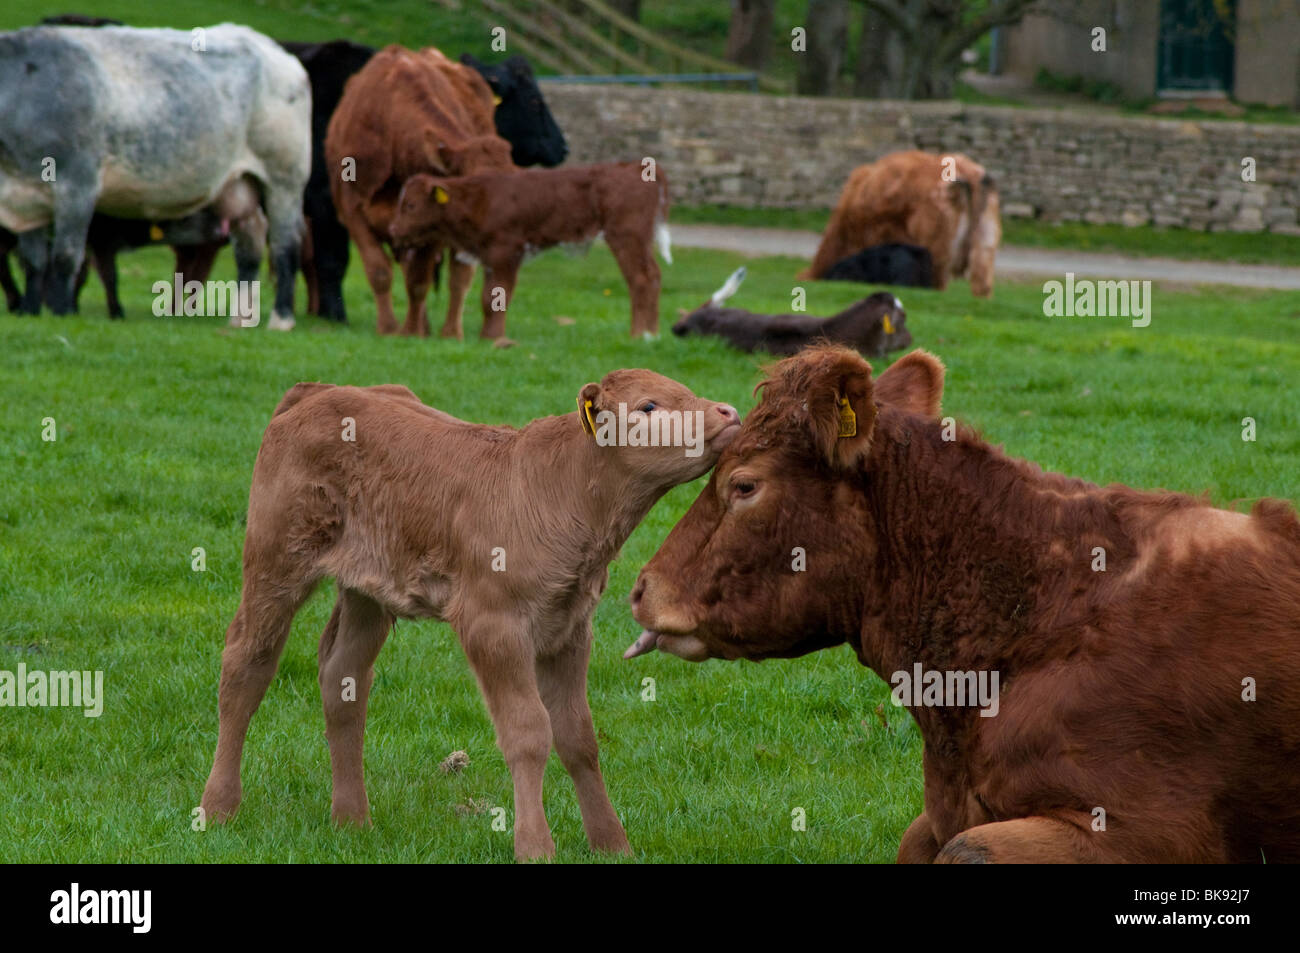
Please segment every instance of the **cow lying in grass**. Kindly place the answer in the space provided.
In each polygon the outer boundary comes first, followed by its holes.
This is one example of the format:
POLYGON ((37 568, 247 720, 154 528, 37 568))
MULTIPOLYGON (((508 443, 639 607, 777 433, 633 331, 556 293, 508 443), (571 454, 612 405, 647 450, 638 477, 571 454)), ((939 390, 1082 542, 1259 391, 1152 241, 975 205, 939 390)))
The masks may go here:
POLYGON ((692 660, 791 657, 846 642, 907 704, 924 738, 925 809, 902 836, 900 862, 1300 862, 1300 616, 1300 522, 1287 502, 1263 498, 1248 515, 1219 509, 1188 495, 1091 484, 1044 471, 939 420, 944 367, 923 351, 904 356, 875 380, 858 354, 820 347, 780 363, 698 499, 642 572, 632 596, 635 617, 646 629, 627 655, 657 648, 692 660), (980 708, 960 706, 970 674, 997 687, 980 708), (792 571, 794 547, 805 550, 804 571, 792 571), (930 694, 936 672, 945 690, 930 694))
POLYGON ((905 326, 906 314, 899 299, 888 293, 875 293, 828 319, 804 314, 765 315, 721 305, 737 291, 747 271, 742 265, 703 305, 681 318, 671 329, 676 336, 713 335, 723 337, 734 347, 745 352, 764 351, 779 355, 790 355, 815 342, 830 342, 846 345, 876 357, 909 346, 913 339, 905 326))
POLYGON ((437 243, 449 245, 480 260, 485 269, 482 292, 483 338, 503 338, 508 305, 525 256, 559 244, 587 242, 603 236, 628 285, 632 304, 632 335, 657 334, 660 272, 652 251, 656 244, 665 262, 672 263, 667 225, 668 185, 661 168, 652 182, 643 180, 641 164, 628 162, 568 168, 480 174, 456 178, 437 178, 422 174, 411 177, 404 184, 390 232, 396 245, 416 247, 437 243))
POLYGON ((936 286, 932 256, 928 250, 919 246, 900 243, 890 243, 866 248, 833 264, 822 277, 826 280, 834 280, 928 288, 936 286))
POLYGON ((538 419, 521 429, 467 423, 424 405, 404 386, 342 387, 319 383, 298 384, 280 401, 264 437, 252 476, 240 605, 227 631, 219 696, 220 728, 214 764, 201 801, 207 817, 218 822, 234 813, 241 800, 240 761, 248 725, 276 669, 293 617, 322 578, 335 577, 340 595, 320 643, 320 681, 333 776, 332 815, 337 822, 367 823, 370 811, 362 773, 363 731, 375 660, 395 618, 440 618, 453 626, 481 687, 515 786, 515 853, 521 858, 549 857, 555 849, 543 811, 542 778, 552 742, 573 780, 591 847, 626 852, 629 844, 604 788, 585 685, 593 613, 607 582, 607 565, 654 503, 671 488, 704 474, 740 426, 734 407, 698 398, 681 384, 646 370, 619 370, 581 388, 578 413, 538 419), (609 417, 626 411, 627 445, 614 445, 609 417), (661 435, 648 447, 630 434, 647 423, 661 435), (686 445, 667 446, 674 434, 686 445))

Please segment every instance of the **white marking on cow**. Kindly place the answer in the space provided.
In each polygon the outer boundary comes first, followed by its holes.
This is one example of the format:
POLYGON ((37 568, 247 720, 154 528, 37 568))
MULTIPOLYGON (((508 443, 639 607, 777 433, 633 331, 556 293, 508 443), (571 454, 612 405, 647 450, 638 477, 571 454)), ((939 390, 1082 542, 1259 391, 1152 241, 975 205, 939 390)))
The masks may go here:
POLYGON ((655 241, 661 258, 668 264, 673 264, 671 252, 671 238, 669 229, 666 223, 661 222, 656 224, 655 229, 655 241))

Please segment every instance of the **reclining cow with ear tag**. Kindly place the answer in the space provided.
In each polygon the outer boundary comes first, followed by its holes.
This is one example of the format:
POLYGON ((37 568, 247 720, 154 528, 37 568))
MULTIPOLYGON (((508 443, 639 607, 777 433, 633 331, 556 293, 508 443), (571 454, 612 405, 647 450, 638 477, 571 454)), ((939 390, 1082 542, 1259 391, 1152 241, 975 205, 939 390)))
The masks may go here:
POLYGON ((1264 498, 1248 514, 1214 508, 1204 498, 1095 484, 1040 470, 938 416, 945 370, 936 358, 918 350, 874 378, 858 354, 823 346, 805 351, 770 368, 759 402, 717 464, 708 484, 641 574, 632 595, 633 615, 645 629, 626 655, 659 649, 691 660, 793 657, 846 642, 894 691, 894 703, 907 706, 924 739, 925 811, 902 836, 900 862, 1300 862, 1300 777, 1292 762, 1300 737, 1300 521, 1288 502, 1264 498))

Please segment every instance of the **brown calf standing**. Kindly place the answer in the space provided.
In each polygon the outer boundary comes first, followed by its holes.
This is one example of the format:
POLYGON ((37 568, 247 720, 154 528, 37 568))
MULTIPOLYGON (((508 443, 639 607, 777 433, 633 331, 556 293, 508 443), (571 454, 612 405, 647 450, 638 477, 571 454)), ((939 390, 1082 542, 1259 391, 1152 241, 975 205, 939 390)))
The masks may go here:
POLYGON ((1261 499, 1249 514, 1221 510, 1188 495, 1089 484, 1009 457, 968 430, 952 431, 939 419, 944 367, 923 351, 905 356, 874 380, 866 363, 850 350, 812 348, 775 366, 764 384, 762 398, 717 464, 710 482, 643 571, 633 595, 634 615, 647 630, 627 654, 657 649, 694 659, 791 657, 847 642, 909 708, 924 740, 924 810, 901 838, 900 862, 1300 862, 1300 520, 1285 501, 1261 499), (792 571, 791 548, 805 548, 806 570, 792 571), (933 676, 949 691, 930 696, 933 676))
POLYGON ((207 817, 217 822, 234 814, 241 800, 240 761, 247 729, 277 666, 293 617, 321 579, 334 576, 339 598, 319 644, 320 682, 333 775, 332 815, 337 822, 369 822, 362 766, 363 733, 374 662, 395 618, 440 618, 453 626, 479 682, 515 785, 515 851, 519 858, 550 856, 555 848, 541 805, 543 772, 552 743, 574 782, 589 842, 595 850, 628 851, 627 839, 605 791, 586 691, 592 615, 607 582, 607 565, 650 508, 668 489, 704 474, 740 426, 735 408, 698 398, 681 384, 646 370, 620 370, 582 388, 578 400, 596 416, 626 404, 630 423, 642 412, 654 423, 673 420, 670 411, 699 412, 695 446, 618 446, 599 439, 605 427, 587 428, 576 413, 536 420, 521 429, 467 423, 424 405, 404 386, 342 387, 319 383, 299 384, 286 393, 267 428, 252 476, 240 605, 227 631, 219 695, 220 730, 212 770, 201 800, 207 817), (342 700, 345 678, 355 679, 356 700, 342 700))
POLYGON ((419 247, 432 242, 446 243, 476 257, 485 268, 482 296, 484 322, 481 337, 494 339, 504 336, 506 312, 522 262, 527 255, 558 244, 585 242, 602 235, 629 286, 632 306, 631 334, 657 333, 660 272, 651 250, 656 243, 665 262, 672 263, 667 224, 668 185, 661 169, 650 182, 643 178, 641 164, 628 162, 570 168, 479 174, 447 179, 418 174, 405 181, 390 231, 396 245, 419 247))

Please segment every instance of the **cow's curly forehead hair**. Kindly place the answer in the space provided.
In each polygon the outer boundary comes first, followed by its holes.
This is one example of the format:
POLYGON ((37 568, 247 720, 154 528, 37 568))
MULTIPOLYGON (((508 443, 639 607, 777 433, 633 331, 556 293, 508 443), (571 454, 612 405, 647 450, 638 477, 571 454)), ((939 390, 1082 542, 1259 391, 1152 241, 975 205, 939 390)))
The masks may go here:
POLYGON ((844 395, 845 382, 856 378, 854 389, 864 386, 870 392, 870 368, 856 351, 838 346, 822 345, 807 348, 793 356, 763 368, 766 377, 755 386, 754 393, 760 396, 759 402, 746 418, 742 429, 729 450, 736 455, 782 448, 800 455, 822 455, 817 447, 826 445, 820 430, 838 425, 829 413, 844 395))

